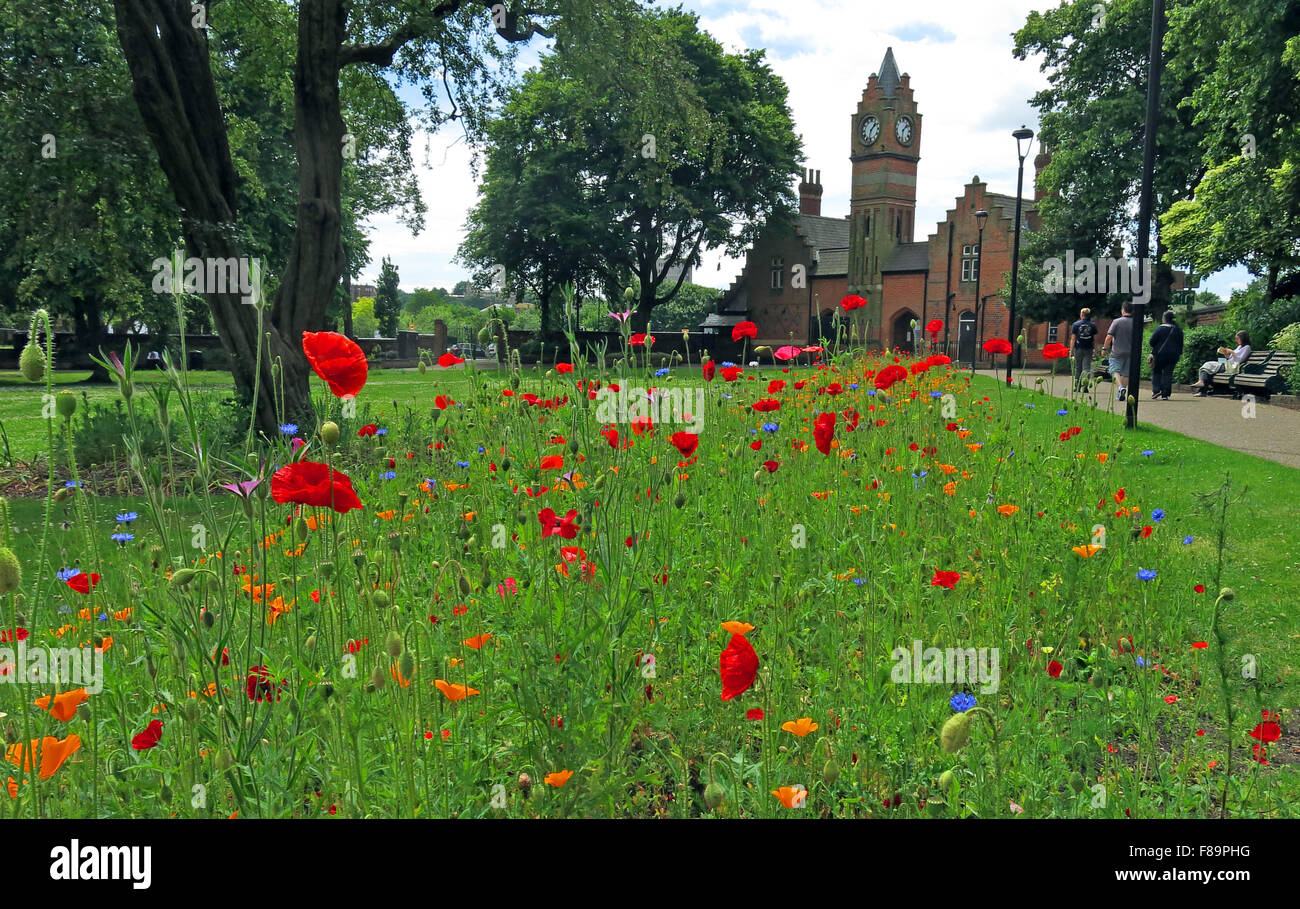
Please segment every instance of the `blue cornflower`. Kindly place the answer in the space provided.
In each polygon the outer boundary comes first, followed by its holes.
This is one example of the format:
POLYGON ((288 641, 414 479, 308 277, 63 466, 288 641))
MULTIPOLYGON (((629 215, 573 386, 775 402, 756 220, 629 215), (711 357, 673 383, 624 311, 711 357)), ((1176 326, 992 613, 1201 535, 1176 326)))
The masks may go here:
POLYGON ((107 613, 101 613, 97 618, 98 621, 107 621, 108 617, 107 613))
POLYGON ((654 372, 654 377, 661 377, 665 376, 670 372, 669 368, 662 368, 654 372))
POLYGON ((80 569, 74 568, 65 568, 59 570, 56 575, 59 581, 65 582, 82 573, 80 569))
POLYGON ((937 398, 942 397, 942 393, 938 391, 933 391, 929 394, 931 398, 937 398))
POLYGON ((383 436, 388 434, 388 430, 385 428, 381 428, 376 430, 376 435, 383 436))
POLYGON ((69 614, 72 610, 70 605, 64 604, 57 610, 59 614, 69 614))
POLYGON ((431 492, 436 485, 437 480, 426 478, 424 482, 426 486, 427 490, 431 492))
POLYGON ((973 695, 964 692, 953 696, 950 700, 950 706, 956 712, 961 713, 974 708, 977 704, 977 700, 973 695))
POLYGON ((736 364, 730 361, 723 361, 721 365, 724 368, 734 367, 736 364))
POLYGON ((1188 535, 1182 541, 1184 545, 1190 545, 1194 539, 1192 535, 1188 535))
POLYGON ((1136 664, 1139 668, 1143 668, 1147 665, 1145 660, 1139 655, 1136 659, 1136 664))
POLYGON ((298 428, 297 424, 291 423, 287 423, 279 426, 279 431, 284 435, 292 436, 298 432, 298 428))
POLYGON ((456 461, 458 467, 466 468, 470 466, 470 462, 466 461, 456 461))
POLYGON ((1059 409, 1055 415, 1062 416, 1068 415, 1068 409, 1059 409))
POLYGON ((856 585, 860 586, 866 583, 866 578, 854 578, 853 581, 856 585))
POLYGON ((1153 522, 1159 522, 1163 520, 1165 516, 1165 510, 1157 508, 1152 511, 1151 516, 1153 522))
POLYGON ((772 433, 779 431, 779 424, 772 422, 766 422, 762 424, 762 428, 765 432, 772 433))
POLYGON ((390 480, 396 478, 396 473, 393 471, 386 471, 380 474, 380 479, 390 480))
POLYGON ((1024 407, 1030 408, 1034 408, 1036 405, 1032 403, 1025 403, 1024 407))
POLYGON ((876 389, 870 389, 866 392, 868 396, 874 396, 878 393, 876 389))
POLYGON ((1144 456, 1149 457, 1154 455, 1154 450, 1144 450, 1140 453, 1144 456))
POLYGON ((478 453, 483 454, 485 453, 485 449, 484 446, 478 446, 478 453))
POLYGON ((123 545, 128 542, 134 540, 134 535, 129 533, 123 533, 122 532, 111 534, 110 539, 123 545))
POLYGON ((1156 570, 1144 569, 1139 569, 1135 576, 1138 579, 1144 581, 1150 581, 1155 579, 1157 575, 1156 570))
POLYGON ((74 481, 70 480, 70 481, 65 482, 65 488, 74 488, 79 487, 83 485, 78 481, 74 481))
POLYGON ((138 514, 135 512, 128 512, 115 515, 117 523, 130 523, 134 521, 138 518, 138 514))
POLYGON ((857 383, 850 383, 849 388, 853 390, 855 390, 859 388, 859 384, 857 383))

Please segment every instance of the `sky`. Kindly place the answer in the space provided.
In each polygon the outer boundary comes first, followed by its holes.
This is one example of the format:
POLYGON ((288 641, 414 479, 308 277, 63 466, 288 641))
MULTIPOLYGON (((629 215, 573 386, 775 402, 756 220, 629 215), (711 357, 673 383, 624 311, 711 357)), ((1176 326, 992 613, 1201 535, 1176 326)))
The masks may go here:
MULTIPOLYGON (((1055 7, 1055 0, 917 0, 896 5, 857 0, 680 0, 680 6, 699 14, 700 26, 730 51, 764 47, 770 67, 787 83, 796 132, 801 135, 806 167, 821 170, 823 215, 841 216, 848 213, 850 182, 850 120, 869 78, 891 46, 901 73, 909 74, 923 125, 917 191, 916 240, 925 240, 968 183, 977 174, 995 192, 1014 194, 1018 161, 1012 131, 1023 124, 1037 131, 1037 115, 1027 100, 1047 84, 1034 57, 1021 62, 1012 56, 1013 36, 1031 10, 1055 7)), ((369 221, 372 261, 355 283, 375 283, 382 257, 389 256, 399 270, 401 289, 438 286, 450 290, 455 283, 469 277, 469 269, 453 260, 464 233, 465 216, 476 200, 477 182, 470 168, 470 150, 457 123, 434 132, 417 131, 414 144, 417 178, 428 209, 424 229, 417 237, 394 218, 378 217, 369 221)), ((744 262, 707 249, 694 281, 724 289, 737 277, 744 262)), ((1250 281, 1246 270, 1238 266, 1202 280, 1201 288, 1225 296, 1250 281)), ((531 67, 546 44, 537 38, 519 54, 519 69, 531 67)), ((1032 162, 1037 142, 1026 160, 1025 196, 1032 197, 1032 162)), ((415 103, 419 95, 405 88, 402 95, 415 103)))

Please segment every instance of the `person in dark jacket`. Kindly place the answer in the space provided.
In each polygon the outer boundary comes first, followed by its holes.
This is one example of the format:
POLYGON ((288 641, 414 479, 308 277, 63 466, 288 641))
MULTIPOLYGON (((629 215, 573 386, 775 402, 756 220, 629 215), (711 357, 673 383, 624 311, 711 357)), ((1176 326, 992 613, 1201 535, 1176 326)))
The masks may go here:
POLYGON ((1167 310, 1164 314, 1162 324, 1154 330, 1150 338, 1152 373, 1152 400, 1169 400, 1171 395, 1173 370, 1181 356, 1184 342, 1182 328, 1175 323, 1175 316, 1172 310, 1167 310))

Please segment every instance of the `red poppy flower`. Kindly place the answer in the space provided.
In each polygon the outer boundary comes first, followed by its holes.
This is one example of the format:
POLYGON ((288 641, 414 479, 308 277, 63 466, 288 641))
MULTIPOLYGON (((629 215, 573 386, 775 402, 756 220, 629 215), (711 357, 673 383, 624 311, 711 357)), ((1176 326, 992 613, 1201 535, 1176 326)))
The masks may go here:
POLYGON ((134 736, 132 740, 132 749, 139 751, 148 750, 159 744, 161 740, 163 728, 162 722, 158 720, 153 720, 147 726, 144 731, 134 736))
POLYGON ((567 374, 572 373, 574 369, 573 364, 562 362, 556 364, 556 371, 560 374, 567 374))
POLYGON ((1051 360, 1068 357, 1070 352, 1067 347, 1061 343, 1053 342, 1045 346, 1042 353, 1045 359, 1051 360))
POLYGON ((99 583, 101 576, 97 573, 88 573, 83 572, 74 576, 66 581, 67 586, 78 593, 85 594, 89 594, 90 590, 99 583))
POLYGON ((436 395, 434 404, 441 410, 445 410, 450 406, 454 406, 456 403, 449 395, 436 395))
POLYGON ((1194 587, 1194 591, 1199 594, 1205 593, 1206 587, 1202 584, 1196 584, 1194 587))
POLYGON ((709 360, 702 365, 702 373, 705 381, 711 381, 714 379, 716 372, 716 365, 713 360, 709 360))
POLYGON ((848 295, 841 300, 841 306, 845 312, 849 312, 867 305, 867 300, 858 295, 848 295))
POLYGON ((334 332, 304 332, 302 336, 302 347, 305 355, 316 374, 329 385, 331 391, 337 398, 352 397, 358 394, 367 380, 368 366, 364 352, 353 340, 334 332))
POLYGON ((940 586, 952 590, 960 579, 960 573, 955 571, 944 571, 936 569, 931 581, 931 586, 940 586))
POLYGON ((318 462, 300 461, 285 466, 276 471, 272 478, 272 498, 279 504, 291 503, 321 507, 332 507, 338 514, 364 507, 353 489, 349 476, 318 462))
POLYGON ((1248 735, 1264 743, 1269 743, 1278 741, 1281 737, 1281 729, 1280 724, 1273 722, 1265 722, 1257 725, 1248 735))
POLYGON ((751 708, 746 713, 746 719, 753 721, 761 721, 765 715, 764 710, 760 708, 751 708))
POLYGON ((991 354, 1000 355, 1010 355, 1013 349, 1011 344, 1008 340, 1000 338, 993 338, 984 342, 982 346, 985 351, 991 354))
POLYGON ((1047 669, 1049 676, 1056 678, 1060 677, 1063 667, 1061 663, 1055 660, 1049 662, 1047 669))
POLYGON ((896 364, 891 364, 879 372, 874 379, 874 384, 877 389, 883 391, 887 390, 898 381, 906 379, 909 374, 906 369, 896 364))
POLYGON ((752 339, 756 338, 757 332, 757 327, 755 323, 751 321, 742 321, 734 326, 732 332, 732 338, 733 342, 738 342, 743 338, 748 338, 752 339))
POLYGON ((631 335, 628 342, 630 346, 644 346, 648 342, 653 345, 653 337, 643 333, 637 333, 632 335, 631 335))
POLYGON ((783 380, 770 380, 767 390, 767 394, 776 394, 783 390, 787 383, 783 380))
POLYGON ((756 439, 751 442, 749 447, 753 450, 757 451, 761 450, 762 446, 762 442, 756 439))
POLYGON ((683 458, 688 458, 696 451, 699 440, 698 434, 679 431, 674 433, 669 439, 670 443, 680 452, 683 458))
POLYGON ((927 325, 925 331, 931 335, 932 337, 937 335, 943 329, 944 325, 943 321, 939 319, 933 319, 927 325))
POLYGON ((929 357, 926 362, 930 364, 931 367, 941 365, 946 365, 951 364, 952 360, 949 356, 942 354, 936 354, 929 357))
POLYGON ((573 509, 569 510, 563 519, 558 518, 554 510, 548 507, 540 512, 538 517, 542 527, 542 536, 560 535, 564 539, 572 539, 576 537, 579 528, 574 522, 578 512, 573 509))
POLYGON ((447 368, 458 364, 465 363, 464 359, 448 352, 443 354, 438 358, 437 362, 440 367, 447 368))
POLYGON ((833 412, 826 412, 817 416, 814 426, 814 438, 817 449, 823 454, 829 454, 837 418, 837 414, 833 412))
POLYGON ((562 455, 546 455, 541 458, 540 467, 541 470, 562 470, 564 467, 564 460, 562 455))
POLYGON ((752 405, 752 409, 757 412, 772 412, 780 409, 780 402, 775 399, 767 398, 769 399, 761 399, 757 401, 752 405))
POLYGON ((268 669, 264 666, 256 666, 250 668, 246 683, 246 694, 250 700, 259 701, 270 701, 273 694, 276 701, 280 700, 280 690, 288 683, 281 681, 277 687, 272 681, 272 677, 268 669))
POLYGON ((720 655, 720 673, 722 684, 721 700, 727 701, 737 697, 751 687, 759 667, 759 660, 752 646, 744 636, 733 634, 727 647, 720 655))
POLYGON ((722 367, 722 373, 725 381, 730 382, 734 382, 743 371, 742 367, 731 366, 733 367, 722 367))
POLYGON ((601 430, 601 434, 612 448, 617 448, 620 440, 619 434, 617 430, 611 426, 601 430))
POLYGON ((772 460, 766 460, 762 465, 765 470, 770 473, 776 472, 779 466, 779 462, 772 460))

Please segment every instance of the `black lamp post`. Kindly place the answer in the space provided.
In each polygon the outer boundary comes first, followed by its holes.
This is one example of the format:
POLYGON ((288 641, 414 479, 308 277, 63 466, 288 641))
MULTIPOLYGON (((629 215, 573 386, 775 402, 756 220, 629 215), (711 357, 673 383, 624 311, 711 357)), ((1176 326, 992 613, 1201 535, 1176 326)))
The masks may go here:
MULTIPOLYGON (((975 310, 973 316, 973 326, 979 324, 980 308, 980 290, 982 274, 982 253, 983 249, 982 238, 988 216, 988 211, 981 209, 975 213, 978 229, 975 298, 975 310)), ((972 360, 971 367, 973 372, 978 355, 980 340, 977 335, 972 346, 972 360)))
POLYGON ((1009 340, 1012 345, 1012 353, 1007 359, 1007 371, 1006 380, 1009 385, 1012 379, 1012 365, 1014 361, 1016 340, 1015 315, 1017 296, 1018 261, 1020 245, 1023 178, 1024 163, 1030 149, 1034 133, 1023 125, 1020 129, 1013 131, 1012 135, 1016 139, 1019 162, 1015 218, 1015 232, 1014 236, 1009 319, 1009 340))

